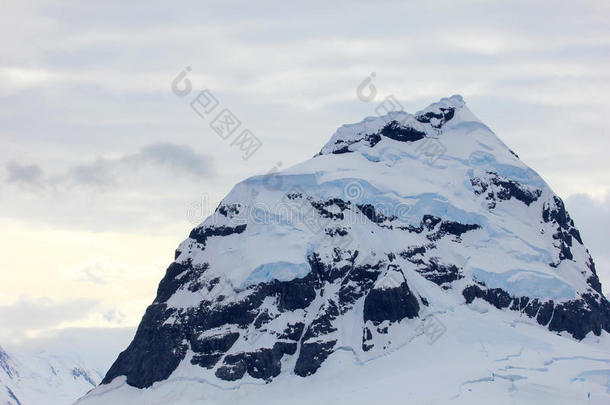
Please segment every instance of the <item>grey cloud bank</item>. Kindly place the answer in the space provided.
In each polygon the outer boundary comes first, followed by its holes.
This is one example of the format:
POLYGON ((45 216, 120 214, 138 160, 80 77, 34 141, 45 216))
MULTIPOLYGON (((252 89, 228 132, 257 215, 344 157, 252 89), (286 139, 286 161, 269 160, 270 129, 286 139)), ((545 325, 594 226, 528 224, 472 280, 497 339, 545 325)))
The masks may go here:
POLYGON ((42 175, 42 171, 40 167, 36 165, 20 164, 14 161, 9 161, 6 165, 6 169, 8 174, 7 178, 7 182, 12 183, 32 183, 40 179, 42 175))
POLYGON ((22 296, 19 300, 9 305, 4 305, 0 306, 0 322, 3 326, 1 336, 4 340, 26 330, 34 329, 38 330, 56 326, 62 322, 78 320, 84 317, 96 306, 97 302, 86 298, 66 301, 57 301, 46 297, 40 298, 35 298, 27 296, 22 296))
MULTIPOLYGON (((115 182, 117 176, 126 175, 130 171, 141 169, 145 166, 170 169, 182 174, 189 175, 199 179, 215 175, 212 163, 213 158, 199 154, 187 145, 178 145, 167 142, 145 145, 140 151, 116 158, 107 158, 99 157, 92 163, 76 166, 68 170, 68 173, 55 175, 47 181, 52 184, 67 182, 85 185, 107 185, 115 182)), ((33 183, 43 179, 43 170, 37 165, 22 164, 10 160, 6 165, 7 177, 6 181, 10 183, 33 183)))
POLYGON ((139 152, 112 159, 99 158, 92 164, 77 166, 70 171, 70 176, 77 184, 92 184, 103 185, 114 183, 119 175, 128 171, 141 169, 146 166, 165 168, 173 170, 179 174, 184 174, 201 179, 214 175, 214 170, 212 166, 212 157, 199 154, 187 145, 178 145, 166 142, 144 146, 139 152))

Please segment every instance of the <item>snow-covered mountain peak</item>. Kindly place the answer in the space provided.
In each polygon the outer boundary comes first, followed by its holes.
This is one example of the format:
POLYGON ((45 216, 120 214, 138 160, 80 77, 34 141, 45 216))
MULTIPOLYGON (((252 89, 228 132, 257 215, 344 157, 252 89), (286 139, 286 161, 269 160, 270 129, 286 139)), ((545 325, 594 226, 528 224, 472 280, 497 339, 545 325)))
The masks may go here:
POLYGON ((8 378, 12 378, 20 376, 14 363, 12 359, 0 345, 0 368, 8 378))
POLYGON ((11 350, 10 354, 0 347, 0 403, 11 405, 26 405, 43 404, 47 405, 68 404, 96 386, 101 379, 101 373, 90 369, 84 365, 82 360, 77 355, 55 355, 40 351, 17 351, 11 350))
POLYGON ((203 381, 224 389, 282 379, 309 378, 347 356, 365 368, 383 355, 408 350, 411 342, 427 334, 429 321, 458 312, 476 324, 484 312, 578 340, 610 332, 610 305, 603 295, 594 263, 563 203, 537 173, 525 165, 498 137, 469 111, 460 95, 442 100, 413 115, 400 111, 340 127, 316 157, 284 170, 250 178, 238 183, 214 212, 181 243, 131 344, 118 358, 93 396, 125 385, 142 388, 164 381, 203 381))
POLYGON ((439 101, 414 114, 410 114, 403 111, 391 111, 381 115, 368 117, 358 123, 342 125, 333 135, 330 140, 322 149, 320 154, 334 153, 338 154, 353 151, 364 145, 373 147, 385 137, 398 141, 416 141, 426 136, 437 137, 442 133, 444 129, 465 122, 481 123, 467 108, 463 99, 460 95, 455 95, 439 101))
POLYGON ((457 111, 465 107, 466 104, 462 96, 458 94, 456 94, 449 97, 442 98, 440 101, 433 103, 427 107, 419 111, 414 115, 418 116, 422 116, 427 113, 431 113, 438 114, 444 110, 449 109, 454 109, 457 111))

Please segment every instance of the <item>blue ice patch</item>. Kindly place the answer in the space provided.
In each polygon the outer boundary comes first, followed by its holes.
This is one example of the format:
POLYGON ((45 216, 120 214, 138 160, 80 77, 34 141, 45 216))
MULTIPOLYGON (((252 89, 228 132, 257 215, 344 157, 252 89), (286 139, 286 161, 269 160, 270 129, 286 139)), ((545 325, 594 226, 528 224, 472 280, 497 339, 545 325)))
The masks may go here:
POLYGON ((575 292, 573 288, 563 281, 550 275, 539 272, 527 270, 512 270, 501 273, 494 273, 485 271, 481 269, 476 269, 473 274, 475 279, 484 283, 488 288, 499 288, 514 296, 521 297, 521 296, 558 299, 571 299, 575 297, 575 292))
POLYGON ((306 263, 294 263, 283 261, 279 261, 262 264, 253 270, 244 283, 245 286, 267 282, 274 280, 283 281, 290 281, 299 278, 304 278, 310 271, 310 266, 306 263))
POLYGON ((499 175, 519 182, 520 184, 533 186, 539 188, 544 188, 545 184, 541 177, 532 169, 527 167, 520 167, 508 164, 499 163, 493 154, 483 151, 476 151, 471 153, 468 160, 468 165, 472 167, 482 166, 486 166, 497 173, 499 175))

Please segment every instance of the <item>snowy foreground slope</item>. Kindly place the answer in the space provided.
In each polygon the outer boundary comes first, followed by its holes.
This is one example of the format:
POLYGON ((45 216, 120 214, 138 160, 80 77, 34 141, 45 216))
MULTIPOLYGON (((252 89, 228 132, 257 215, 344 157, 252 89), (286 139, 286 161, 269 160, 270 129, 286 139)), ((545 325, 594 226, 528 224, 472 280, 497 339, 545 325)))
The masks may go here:
POLYGON ((540 328, 483 304, 475 310, 489 311, 483 315, 463 305, 437 317, 447 328, 446 333, 433 344, 429 344, 425 335, 416 336, 405 345, 365 363, 358 359, 350 349, 342 348, 332 355, 317 373, 306 378, 295 377, 289 373, 283 373, 269 384, 252 381, 240 384, 238 389, 222 388, 212 379, 207 379, 181 368, 170 379, 154 384, 152 388, 139 389, 125 385, 125 377, 119 377, 108 385, 101 386, 77 404, 146 404, 151 405, 174 404, 259 404, 280 405, 288 403, 296 405, 327 404, 368 404, 380 402, 414 404, 554 404, 608 404, 610 399, 610 343, 607 334, 605 344, 599 344, 593 339, 580 342, 546 332, 540 328))
POLYGON ((99 386, 77 403, 81 404, 254 403, 368 403, 382 399, 411 400, 415 403, 549 403, 610 403, 610 305, 603 295, 593 262, 560 198, 467 109, 461 97, 453 95, 413 115, 397 112, 341 127, 314 158, 279 173, 250 178, 236 185, 215 212, 182 242, 131 344, 117 359, 99 386))
POLYGON ((43 352, 29 353, 31 352, 8 353, 0 347, 0 405, 34 405, 38 404, 53 405, 67 405, 97 385, 102 380, 102 374, 86 367, 83 361, 76 356, 54 355, 43 352))

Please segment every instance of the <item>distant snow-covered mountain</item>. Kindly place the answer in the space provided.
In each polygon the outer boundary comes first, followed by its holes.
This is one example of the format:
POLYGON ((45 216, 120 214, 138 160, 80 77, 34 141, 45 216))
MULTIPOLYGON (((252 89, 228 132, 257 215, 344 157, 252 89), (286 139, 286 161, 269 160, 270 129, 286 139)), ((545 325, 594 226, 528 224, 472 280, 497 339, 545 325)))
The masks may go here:
POLYGON ((538 174, 523 163, 495 134, 469 111, 461 97, 453 95, 413 115, 398 111, 341 127, 314 158, 280 172, 250 178, 236 185, 215 211, 181 243, 130 345, 118 357, 99 386, 83 398, 78 404, 259 403, 341 403, 366 404, 383 399, 416 403, 510 403, 610 403, 610 305, 602 292, 593 261, 563 203, 538 174))
POLYGON ((89 369, 77 355, 69 356, 61 356, 38 351, 34 353, 24 352, 10 354, 0 347, 0 403, 12 405, 34 405, 39 404, 52 405, 69 404, 96 386, 101 380, 102 374, 98 371, 89 369))

